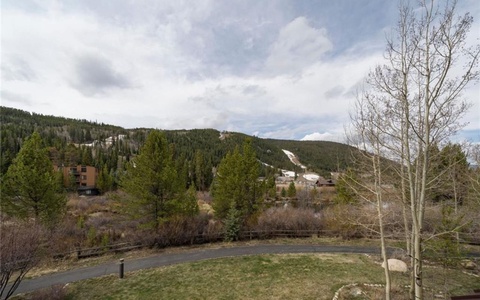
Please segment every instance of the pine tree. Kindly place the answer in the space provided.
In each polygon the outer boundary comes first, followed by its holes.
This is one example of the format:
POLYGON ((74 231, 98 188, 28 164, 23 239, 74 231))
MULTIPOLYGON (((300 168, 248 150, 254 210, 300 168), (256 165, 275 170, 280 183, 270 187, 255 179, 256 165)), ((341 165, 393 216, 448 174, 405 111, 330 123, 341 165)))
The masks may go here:
POLYGON ((121 179, 120 184, 127 193, 132 197, 127 206, 128 210, 134 218, 141 219, 145 228, 158 229, 161 223, 166 220, 175 213, 176 206, 174 202, 179 198, 179 188, 181 185, 178 181, 179 174, 176 171, 172 152, 163 133, 157 130, 154 130, 150 132, 144 145, 140 150, 139 155, 132 159, 127 166, 125 175, 121 179))
POLYGON ((232 201, 240 197, 238 183, 239 172, 237 167, 241 158, 238 147, 233 152, 229 152, 222 160, 218 168, 216 176, 214 179, 212 192, 213 198, 213 209, 215 210, 215 214, 218 218, 222 219, 226 217, 228 212, 232 205, 232 201))
POLYGON ((291 198, 296 196, 296 188, 294 182, 291 182, 288 187, 287 194, 287 196, 291 198))
POLYGON ((203 154, 201 150, 196 150, 195 156, 194 159, 194 178, 196 186, 198 190, 203 191, 206 189, 206 177, 204 173, 205 167, 205 163, 203 154))
POLYGON ((266 180, 264 186, 265 184, 265 191, 266 197, 271 198, 275 198, 276 196, 276 186, 275 179, 273 175, 269 175, 266 180))
POLYGON ((225 219, 225 241, 226 241, 230 242, 238 239, 241 227, 241 217, 240 213, 236 208, 233 202, 232 204, 225 219))
POLYGON ((287 196, 287 192, 284 187, 282 187, 281 192, 281 197, 285 198, 287 196))
POLYGON ((90 166, 93 165, 93 159, 92 152, 91 148, 87 146, 83 146, 82 149, 82 153, 81 164, 90 166))
POLYGON ((107 165, 105 164, 98 174, 97 184, 96 184, 101 193, 104 193, 109 191, 113 189, 114 180, 113 176, 109 173, 107 165))
POLYGON ((66 198, 64 194, 60 192, 58 177, 54 170, 53 165, 49 158, 47 149, 43 146, 41 136, 35 131, 23 145, 20 151, 9 168, 2 183, 2 198, 1 205, 2 211, 10 215, 25 219, 33 216, 38 220, 47 225, 54 225, 62 215, 66 206, 66 198))
POLYGON ((356 175, 351 169, 348 169, 346 174, 340 176, 336 184, 336 194, 334 200, 337 204, 352 204, 357 202, 355 189, 359 190, 356 183, 357 182, 356 175))
POLYGON ((174 213, 177 215, 187 216, 189 217, 197 215, 199 213, 199 209, 196 196, 196 190, 194 185, 191 185, 190 188, 182 193, 180 193, 180 197, 178 199, 175 203, 174 213))
POLYGON ((233 152, 228 153, 219 165, 217 174, 213 184, 213 199, 214 197, 213 207, 217 217, 224 219, 227 215, 233 203, 240 212, 241 216, 245 218, 256 212, 261 207, 262 190, 258 181, 258 177, 260 172, 260 165, 256 158, 255 153, 251 145, 251 141, 247 139, 244 144, 242 154, 237 146, 233 152))

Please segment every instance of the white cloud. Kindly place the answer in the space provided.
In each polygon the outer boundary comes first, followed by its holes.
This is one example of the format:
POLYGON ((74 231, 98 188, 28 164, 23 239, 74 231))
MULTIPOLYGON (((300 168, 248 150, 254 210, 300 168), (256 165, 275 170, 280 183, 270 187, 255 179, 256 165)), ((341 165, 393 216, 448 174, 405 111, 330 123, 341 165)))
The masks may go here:
MULTIPOLYGON (((1 65, 2 77, 2 104, 40 113, 99 121, 127 127, 152 127, 168 129, 213 128, 239 131, 263 137, 297 139, 332 134, 331 138, 341 138, 357 84, 382 57, 384 42, 378 43, 386 24, 377 25, 375 15, 383 12, 371 11, 371 16, 358 15, 353 18, 343 16, 338 24, 334 15, 326 17, 321 5, 306 5, 302 11, 296 2, 264 1, 200 1, 190 2, 176 1, 132 2, 119 0, 113 4, 91 0, 70 2, 37 1, 36 7, 28 2, 14 1, 2 5, 1 65), (342 40, 342 32, 359 32, 361 28, 368 28, 357 38, 351 34, 342 40), (341 52, 333 41, 341 41, 341 52)), ((469 129, 480 128, 474 112, 467 117, 471 122, 469 129)), ((478 100, 478 89, 470 89, 465 95, 478 100)))
POLYGON ((308 21, 305 17, 301 16, 293 20, 280 30, 278 37, 271 47, 270 54, 266 62, 266 69, 271 72, 278 73, 295 73, 312 64, 316 63, 322 56, 325 53, 334 47, 327 36, 327 30, 324 28, 318 28, 311 27, 308 21))
POLYGON ((304 141, 339 141, 339 137, 332 134, 332 133, 327 132, 323 133, 315 132, 314 133, 308 134, 304 136, 301 140, 304 141))

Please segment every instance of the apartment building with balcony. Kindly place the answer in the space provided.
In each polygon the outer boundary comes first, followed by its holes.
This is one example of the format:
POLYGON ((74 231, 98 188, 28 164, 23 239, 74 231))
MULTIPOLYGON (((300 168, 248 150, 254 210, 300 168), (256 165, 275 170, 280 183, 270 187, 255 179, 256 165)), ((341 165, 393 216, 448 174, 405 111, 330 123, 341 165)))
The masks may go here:
POLYGON ((98 170, 92 166, 80 165, 67 167, 65 166, 55 166, 55 170, 63 172, 64 187, 76 187, 78 193, 85 195, 94 195, 98 194, 98 189, 96 188, 96 184, 98 176, 98 170))

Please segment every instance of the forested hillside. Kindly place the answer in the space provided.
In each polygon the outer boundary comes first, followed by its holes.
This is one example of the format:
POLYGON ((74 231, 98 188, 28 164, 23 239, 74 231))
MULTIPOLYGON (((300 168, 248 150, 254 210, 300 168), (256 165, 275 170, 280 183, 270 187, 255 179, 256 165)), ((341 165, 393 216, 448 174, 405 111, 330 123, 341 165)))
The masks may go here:
POLYGON ((326 141, 304 141, 282 140, 276 140, 270 139, 265 141, 282 149, 286 149, 294 153, 308 169, 319 173, 327 177, 329 176, 330 172, 335 172, 344 170, 352 163, 352 152, 353 148, 347 145, 339 143, 326 141))
MULTIPOLYGON (((119 170, 123 170, 124 163, 137 153, 139 147, 143 144, 150 129, 145 128, 127 129, 117 126, 83 120, 43 115, 6 107, 0 107, 1 137, 1 174, 5 173, 21 146, 24 140, 36 130, 45 142, 50 151, 50 157, 55 164, 62 165, 71 165, 80 164, 93 165, 100 169, 106 169, 111 176, 115 176, 119 170)), ((288 150, 296 154, 304 165, 310 170, 328 177, 331 171, 344 170, 350 163, 350 147, 339 143, 319 141, 295 141, 264 139, 249 136, 245 134, 232 132, 222 132, 212 129, 196 129, 192 130, 165 130, 168 142, 173 145, 175 156, 180 157, 187 163, 192 174, 202 168, 202 173, 207 174, 211 173, 211 168, 217 166, 228 151, 233 150, 237 145, 241 145, 245 138, 250 137, 254 148, 260 161, 277 169, 300 170, 292 164, 282 149, 288 150)))

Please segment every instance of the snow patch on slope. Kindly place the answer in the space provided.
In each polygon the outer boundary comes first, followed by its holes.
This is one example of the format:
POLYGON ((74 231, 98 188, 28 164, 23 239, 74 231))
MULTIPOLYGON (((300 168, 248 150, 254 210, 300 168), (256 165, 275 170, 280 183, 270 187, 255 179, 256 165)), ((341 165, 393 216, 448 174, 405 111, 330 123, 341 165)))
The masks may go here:
POLYGON ((306 180, 313 181, 317 181, 320 177, 319 175, 311 173, 307 174, 304 174, 303 176, 306 180))
POLYGON ((302 165, 297 158, 292 152, 288 151, 289 150, 282 149, 282 150, 287 156, 290 160, 291 162, 297 166, 298 166, 303 169, 306 169, 306 166, 302 165))

